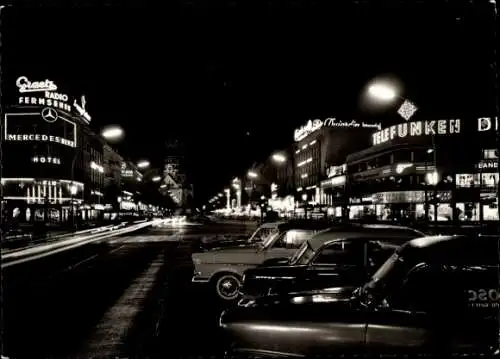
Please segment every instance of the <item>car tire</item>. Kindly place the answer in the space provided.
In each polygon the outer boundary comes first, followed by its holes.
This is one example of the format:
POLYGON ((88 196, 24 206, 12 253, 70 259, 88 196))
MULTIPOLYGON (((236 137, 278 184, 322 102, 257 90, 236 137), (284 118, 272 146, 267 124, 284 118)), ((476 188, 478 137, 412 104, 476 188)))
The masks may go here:
POLYGON ((231 273, 224 273, 216 278, 215 283, 215 291, 219 299, 221 299, 226 302, 230 302, 236 300, 239 295, 239 290, 241 286, 241 278, 237 274, 231 273))

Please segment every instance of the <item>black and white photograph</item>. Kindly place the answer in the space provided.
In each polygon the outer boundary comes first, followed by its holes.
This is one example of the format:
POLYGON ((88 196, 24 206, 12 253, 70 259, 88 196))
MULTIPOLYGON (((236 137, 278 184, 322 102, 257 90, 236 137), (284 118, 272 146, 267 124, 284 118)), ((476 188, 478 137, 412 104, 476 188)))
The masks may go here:
POLYGON ((86 359, 321 358, 476 357, 500 359, 500 120, 500 25, 497 0, 265 0, 178 0, 162 2, 23 2, 0 5, 0 161, 1 315, 0 354, 2 359, 86 359))

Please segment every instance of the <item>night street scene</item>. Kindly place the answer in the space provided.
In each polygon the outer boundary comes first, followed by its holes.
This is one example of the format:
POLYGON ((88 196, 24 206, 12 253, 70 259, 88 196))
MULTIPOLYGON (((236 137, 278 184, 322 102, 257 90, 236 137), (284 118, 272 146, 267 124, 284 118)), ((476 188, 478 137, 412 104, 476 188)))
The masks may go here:
POLYGON ((303 358, 458 357, 500 358, 499 65, 498 6, 495 0, 354 1, 218 1, 184 0, 165 3, 163 8, 142 5, 0 6, 1 62, 0 210, 1 258, 1 359, 303 358))

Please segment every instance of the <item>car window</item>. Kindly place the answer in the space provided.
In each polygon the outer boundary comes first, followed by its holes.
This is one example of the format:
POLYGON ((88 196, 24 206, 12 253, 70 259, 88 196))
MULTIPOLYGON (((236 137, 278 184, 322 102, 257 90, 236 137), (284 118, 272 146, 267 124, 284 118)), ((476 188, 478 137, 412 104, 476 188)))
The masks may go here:
POLYGON ((253 242, 262 242, 274 234, 278 232, 278 228, 261 228, 256 231, 251 240, 253 242))
POLYGON ((298 249, 307 239, 311 238, 315 231, 301 230, 290 230, 281 234, 277 240, 273 243, 273 248, 277 248, 298 249))
POLYGON ((321 248, 318 254, 313 260, 313 264, 317 265, 324 264, 332 264, 355 265, 363 265, 364 251, 364 246, 362 242, 356 241, 337 241, 321 248))

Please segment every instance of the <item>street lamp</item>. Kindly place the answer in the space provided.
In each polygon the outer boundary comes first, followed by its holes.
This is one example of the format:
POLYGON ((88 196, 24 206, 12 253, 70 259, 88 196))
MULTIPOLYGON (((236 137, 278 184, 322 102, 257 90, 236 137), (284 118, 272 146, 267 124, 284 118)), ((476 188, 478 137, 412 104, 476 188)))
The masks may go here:
POLYGON ((159 182, 161 179, 161 177, 159 176, 154 176, 152 179, 153 182, 159 182))
POLYGON ((258 174, 256 172, 252 171, 248 171, 248 177, 254 179, 258 177, 258 174))
POLYGON ((390 102, 394 100, 397 96, 397 94, 395 88, 389 84, 385 83, 377 82, 369 86, 368 91, 369 95, 373 98, 384 102, 390 102))
POLYGON ((277 153, 272 155, 272 159, 277 163, 282 163, 286 162, 286 158, 283 154, 277 153))
POLYGON ((137 163, 138 168, 144 169, 149 167, 150 166, 150 162, 146 160, 142 160, 137 163))
POLYGON ((105 128, 101 131, 101 135, 106 139, 111 142, 116 142, 122 139, 124 135, 124 131, 121 127, 116 125, 112 125, 105 128))

